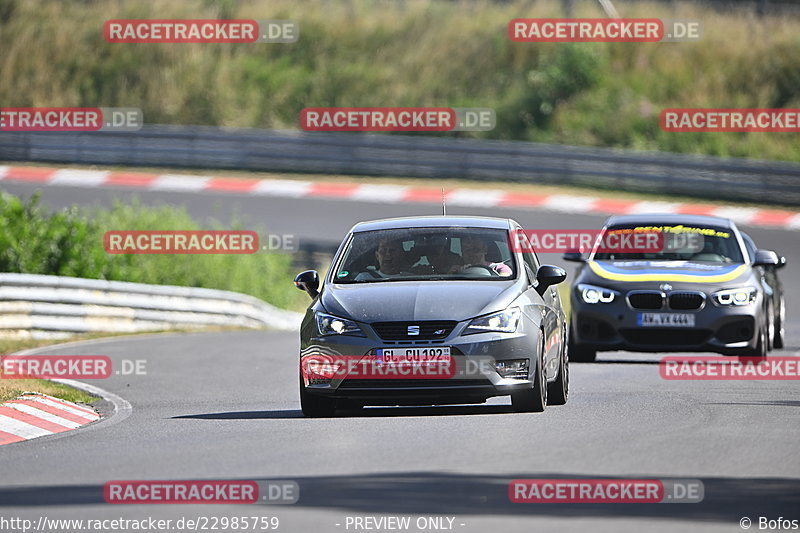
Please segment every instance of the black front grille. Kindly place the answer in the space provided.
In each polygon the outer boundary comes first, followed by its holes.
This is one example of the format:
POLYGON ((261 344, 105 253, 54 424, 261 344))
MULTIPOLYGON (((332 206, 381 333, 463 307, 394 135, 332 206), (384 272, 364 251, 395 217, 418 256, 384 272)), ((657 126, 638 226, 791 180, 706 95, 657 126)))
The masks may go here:
POLYGON ((704 294, 697 292, 674 292, 669 295, 669 305, 671 309, 678 310, 694 310, 699 309, 703 306, 705 299, 704 294))
POLYGON ((632 308, 637 309, 648 309, 652 310, 657 309, 661 309, 663 304, 663 294, 659 292, 637 292, 628 294, 628 299, 632 308))
POLYGON ((657 345, 670 346, 692 346, 701 345, 708 341, 711 335, 711 331, 704 329, 658 328, 640 328, 632 329, 624 328, 619 331, 626 341, 634 345, 649 346, 657 345))
POLYGON ((417 322, 376 322, 371 325, 382 339, 387 340, 429 340, 442 339, 448 336, 458 322, 455 321, 421 321, 417 322), (409 335, 409 326, 418 326, 419 330, 419 335, 409 335))

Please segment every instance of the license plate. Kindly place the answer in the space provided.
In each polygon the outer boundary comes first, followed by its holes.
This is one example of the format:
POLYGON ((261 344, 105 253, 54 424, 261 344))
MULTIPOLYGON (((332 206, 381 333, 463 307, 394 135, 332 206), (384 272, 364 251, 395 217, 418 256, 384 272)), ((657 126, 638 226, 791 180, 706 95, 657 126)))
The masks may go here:
POLYGON ((656 326, 663 327, 695 327, 695 315, 686 313, 639 313, 637 322, 639 326, 648 327, 656 326))
POLYGON ((451 351, 450 347, 421 347, 417 348, 389 348, 377 349, 376 353, 378 360, 388 363, 419 363, 442 362, 449 362, 451 357, 451 351))

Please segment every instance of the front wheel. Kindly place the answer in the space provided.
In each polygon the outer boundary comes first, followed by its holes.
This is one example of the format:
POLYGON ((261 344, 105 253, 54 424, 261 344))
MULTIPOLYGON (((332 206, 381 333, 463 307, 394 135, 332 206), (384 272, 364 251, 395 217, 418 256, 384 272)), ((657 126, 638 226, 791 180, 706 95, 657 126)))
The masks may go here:
POLYGON ((785 334, 784 329, 785 309, 785 305, 782 299, 781 300, 779 311, 775 318, 774 331, 773 347, 777 349, 784 348, 784 342, 785 334))
POLYGON ((772 351, 774 347, 775 331, 775 315, 773 303, 769 302, 768 308, 766 328, 767 328, 767 352, 772 351))
POLYGON ((533 388, 524 390, 511 395, 512 405, 515 412, 543 412, 547 403, 547 384, 543 369, 544 345, 544 337, 542 334, 542 343, 540 353, 536 354, 535 373, 534 384, 533 388))
POLYGON ((563 349, 562 356, 559 366, 559 370, 555 381, 547 385, 548 392, 547 395, 547 405, 563 405, 567 402, 569 385, 569 360, 567 356, 567 350, 563 349))

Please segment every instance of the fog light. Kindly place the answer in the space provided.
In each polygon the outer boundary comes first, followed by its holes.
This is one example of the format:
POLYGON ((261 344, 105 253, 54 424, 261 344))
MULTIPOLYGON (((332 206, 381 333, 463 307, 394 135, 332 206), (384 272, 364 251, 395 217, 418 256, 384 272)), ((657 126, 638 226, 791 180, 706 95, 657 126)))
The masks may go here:
POLYGON ((500 376, 504 378, 523 379, 527 379, 528 377, 529 359, 516 359, 514 360, 508 360, 496 361, 495 364, 496 370, 500 376))
POLYGON ((336 378, 341 365, 335 362, 333 363, 325 361, 320 361, 313 360, 305 362, 305 375, 308 385, 330 385, 335 376, 336 378))

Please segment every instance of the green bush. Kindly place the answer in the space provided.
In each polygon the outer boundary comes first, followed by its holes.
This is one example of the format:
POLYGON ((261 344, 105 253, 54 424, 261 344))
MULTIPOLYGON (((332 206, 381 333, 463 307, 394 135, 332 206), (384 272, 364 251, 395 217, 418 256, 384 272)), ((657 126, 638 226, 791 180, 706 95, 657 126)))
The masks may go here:
POLYGON ((8 193, 1 193, 0 198, 0 271, 45 274, 94 278, 107 278, 112 267, 100 241, 95 240, 98 234, 96 226, 92 224, 74 208, 48 215, 39 204, 36 196, 26 203, 8 193))
POLYGON ((252 295, 279 307, 298 309, 307 301, 292 284, 291 255, 261 253, 237 255, 229 254, 165 254, 137 255, 107 254, 103 246, 103 235, 110 230, 166 230, 245 229, 235 223, 230 227, 202 227, 193 220, 184 209, 169 206, 147 207, 135 202, 130 205, 117 202, 112 209, 85 209, 71 208, 57 212, 49 212, 40 205, 36 196, 27 202, 4 192, 0 194, 0 271, 77 277, 210 288, 234 291, 252 295))

